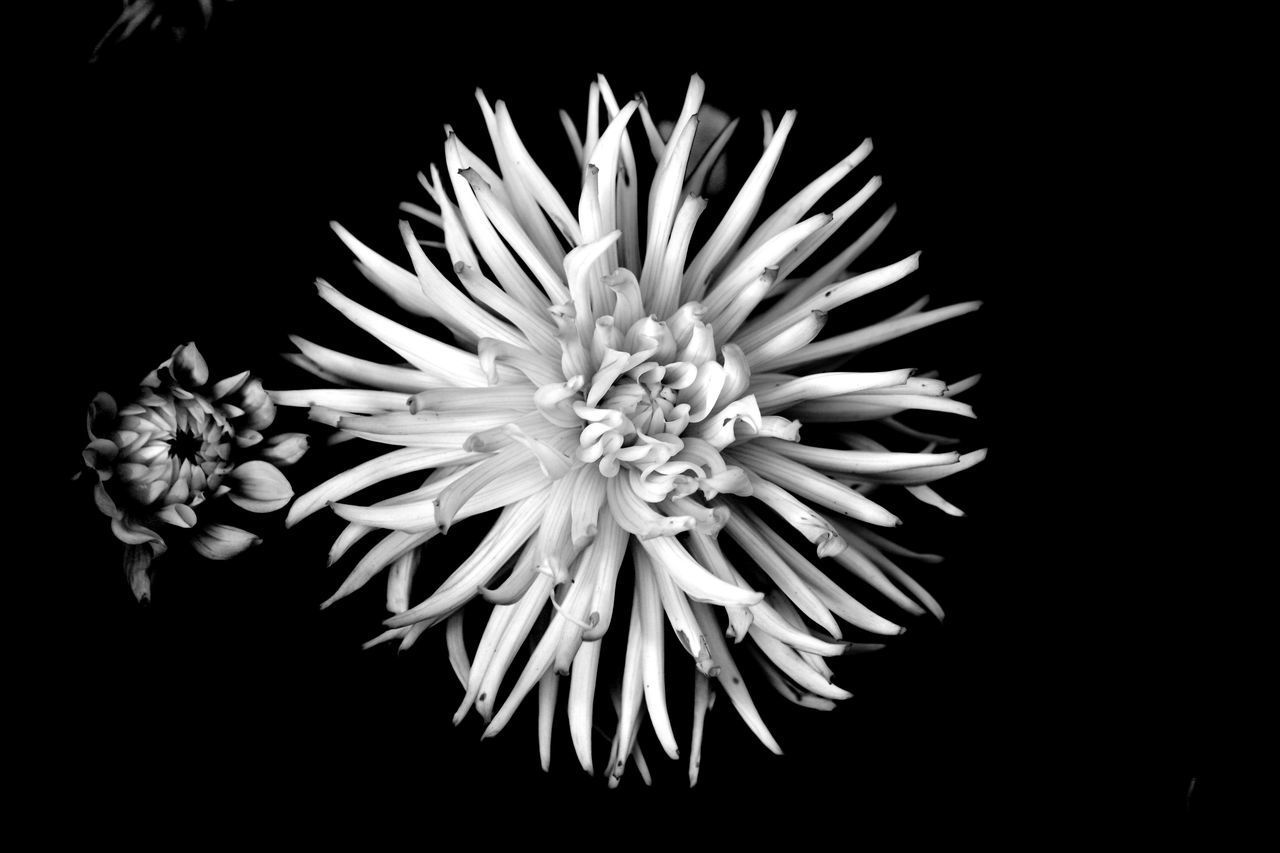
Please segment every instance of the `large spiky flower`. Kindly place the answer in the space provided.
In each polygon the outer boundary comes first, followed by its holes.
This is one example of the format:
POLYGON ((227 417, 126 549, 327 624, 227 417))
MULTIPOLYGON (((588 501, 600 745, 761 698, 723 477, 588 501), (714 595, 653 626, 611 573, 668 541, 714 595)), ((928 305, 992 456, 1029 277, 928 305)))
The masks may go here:
POLYGON ((618 723, 606 769, 612 784, 622 775, 645 713, 666 753, 679 754, 664 695, 665 620, 697 672, 690 777, 697 778, 703 718, 715 679, 764 745, 779 751, 754 706, 731 649, 756 652, 773 686, 799 704, 827 709, 849 693, 831 683, 830 657, 878 645, 844 641, 841 620, 866 635, 898 635, 901 625, 861 604, 836 578, 852 575, 912 615, 938 606, 888 555, 920 558, 879 535, 901 521, 867 494, 881 485, 902 485, 926 503, 959 513, 927 484, 980 462, 984 452, 934 451, 926 436, 894 418, 908 409, 973 415, 954 395, 973 384, 919 376, 907 365, 854 373, 826 368, 889 340, 978 308, 973 302, 927 311, 919 306, 856 331, 818 338, 829 313, 902 279, 917 268, 918 254, 860 274, 850 270, 890 221, 892 208, 827 263, 803 276, 795 272, 873 196, 881 182, 873 177, 827 213, 809 211, 871 153, 867 140, 764 219, 756 216, 796 117, 788 111, 773 128, 767 113, 764 152, 715 225, 703 220, 705 183, 737 122, 728 123, 694 162, 705 86, 696 76, 665 140, 641 98, 619 105, 603 77, 592 85, 584 137, 562 113, 583 176, 572 209, 531 158, 504 105, 477 93, 497 162, 490 166, 446 127, 444 169, 420 177, 438 212, 406 204, 431 230, 427 241, 402 221, 403 262, 384 257, 335 224, 364 274, 409 314, 438 321, 457 339, 452 345, 372 311, 320 281, 319 296, 408 362, 402 366, 369 362, 296 338, 295 362, 343 388, 273 391, 277 404, 311 407, 312 417, 354 437, 395 448, 332 478, 294 502, 290 525, 327 506, 350 524, 332 547, 335 560, 367 536, 378 537, 326 605, 353 592, 387 568, 388 630, 372 642, 398 640, 403 648, 442 620, 451 662, 466 692, 455 721, 474 707, 496 734, 532 690, 538 689, 541 757, 546 766, 560 677, 567 675, 569 732, 583 768, 592 771, 592 721, 602 643, 626 644, 616 696, 618 723), (420 554, 459 520, 493 513, 480 546, 446 577, 421 577, 420 554), (366 507, 342 500, 378 482, 430 470, 417 489, 366 507), (638 113, 656 166, 646 195, 627 128, 638 113), (462 608, 471 603, 489 616, 477 648, 466 648, 462 608), (839 446, 801 443, 801 422, 850 424, 832 433, 839 446), (909 452, 890 451, 862 427, 872 425, 918 445, 909 452), (531 649, 504 696, 499 691, 525 642, 531 649), (410 589, 415 573, 435 590, 415 602, 410 589))

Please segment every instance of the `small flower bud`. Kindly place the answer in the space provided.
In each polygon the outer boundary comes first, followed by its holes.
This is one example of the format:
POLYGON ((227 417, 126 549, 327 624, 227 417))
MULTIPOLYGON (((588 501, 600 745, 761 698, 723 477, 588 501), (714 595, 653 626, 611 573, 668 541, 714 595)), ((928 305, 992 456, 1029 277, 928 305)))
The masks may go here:
POLYGON ((305 433, 297 432, 279 434, 268 439, 263 443, 259 451, 261 458, 279 467, 286 467, 294 464, 299 461, 309 448, 309 438, 305 433))

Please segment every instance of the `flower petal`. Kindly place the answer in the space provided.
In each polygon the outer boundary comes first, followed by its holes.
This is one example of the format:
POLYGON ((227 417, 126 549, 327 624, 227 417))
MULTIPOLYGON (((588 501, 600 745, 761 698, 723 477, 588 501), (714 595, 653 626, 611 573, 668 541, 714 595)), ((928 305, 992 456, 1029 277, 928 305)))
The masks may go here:
POLYGON ((118 539, 128 545, 140 545, 148 543, 163 543, 163 538, 154 531, 126 515, 121 515, 112 519, 112 530, 118 539))
POLYGON ((240 528, 225 524, 211 524, 201 528, 191 542, 193 549, 201 556, 211 560, 227 560, 239 555, 250 547, 261 542, 260 537, 240 528))
POLYGON ((95 469, 103 480, 109 479, 112 475, 111 468, 119 452, 119 448, 112 440, 98 438, 91 441, 82 452, 82 457, 86 465, 95 469))
POLYGON ((172 356, 170 369, 174 379, 179 385, 187 389, 195 389, 203 386, 209 381, 209 370, 206 362, 193 341, 177 348, 172 356))
POLYGON ((185 529, 191 529, 197 524, 196 512, 189 506, 181 503, 173 503, 167 505, 156 514, 156 518, 168 524, 185 529))
POLYGON ((264 460, 280 467, 285 467, 295 464, 307 451, 309 447, 309 438, 305 433, 297 432, 290 432, 275 435, 266 440, 261 446, 258 452, 260 457, 264 460))
POLYGON ((86 420, 86 425, 89 438, 93 439, 108 434, 114 429, 117 417, 117 406, 113 396, 104 392, 98 392, 89 405, 86 420))
POLYGON ((150 600, 151 592, 150 566, 154 556, 151 548, 146 545, 129 545, 125 548, 123 564, 126 576, 137 601, 142 602, 150 600))
POLYGON ((238 506, 251 512, 262 513, 275 511, 285 506, 294 495, 287 478, 272 463, 262 460, 253 460, 237 466, 223 481, 231 487, 230 500, 238 506))

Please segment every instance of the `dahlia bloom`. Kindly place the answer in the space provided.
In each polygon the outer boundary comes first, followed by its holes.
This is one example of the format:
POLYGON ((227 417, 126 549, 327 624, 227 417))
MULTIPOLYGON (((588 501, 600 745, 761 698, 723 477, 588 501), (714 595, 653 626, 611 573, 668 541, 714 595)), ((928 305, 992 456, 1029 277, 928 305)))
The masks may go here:
POLYGON ((82 458, 96 472, 95 501, 100 511, 111 519, 112 533, 125 544, 124 569, 137 600, 150 598, 152 561, 168 549, 167 538, 179 534, 200 556, 215 560, 230 559, 261 540, 241 527, 204 519, 207 503, 226 496, 233 505, 250 512, 263 513, 282 509, 294 494, 280 467, 291 465, 305 453, 309 441, 304 433, 283 433, 267 438, 263 434, 275 420, 277 408, 259 381, 247 371, 211 384, 208 366, 193 342, 179 347, 141 382, 137 397, 121 409, 110 394, 99 393, 89 407, 87 426, 90 439, 82 458))
POLYGON ((891 221, 892 207, 843 250, 809 273, 796 272, 878 191, 873 177, 828 212, 809 211, 872 151, 868 139, 765 218, 756 216, 796 117, 791 110, 774 126, 767 112, 764 153, 714 225, 704 220, 706 183, 738 121, 728 122, 694 159, 705 86, 696 75, 665 138, 642 98, 619 104, 602 76, 591 87, 585 131, 561 114, 580 167, 581 184, 567 201, 528 154, 505 105, 477 93, 495 155, 491 166, 446 127, 444 167, 419 176, 435 210, 404 204, 429 240, 402 221, 403 261, 382 256, 335 223, 363 274, 410 316, 438 321, 455 337, 451 344, 369 309, 320 280, 319 296, 407 362, 378 364, 297 338, 292 361, 338 387, 270 392, 279 405, 309 407, 312 418, 388 450, 301 495, 288 512, 290 526, 327 506, 348 523, 330 552, 336 562, 366 537, 374 540, 325 607, 387 571, 387 630, 373 641, 411 646, 426 629, 443 622, 450 661, 465 693, 454 723, 474 707, 495 735, 536 689, 541 760, 546 767, 562 677, 568 677, 568 731, 583 769, 593 772, 592 732, 602 643, 625 643, 625 661, 614 695, 617 724, 604 770, 615 785, 631 758, 649 776, 635 742, 645 716, 667 755, 680 755, 666 701, 666 621, 696 674, 688 775, 697 778, 705 713, 717 684, 766 748, 780 753, 739 672, 737 657, 755 654, 772 686, 798 705, 827 709, 851 694, 832 683, 828 658, 880 645, 844 640, 845 622, 864 640, 899 634, 901 624, 859 602, 834 576, 851 575, 911 616, 942 610, 894 559, 939 559, 897 546, 877 532, 902 521, 868 495, 881 486, 901 486, 925 503, 959 514, 930 484, 979 463, 985 451, 936 450, 954 440, 927 435, 897 420, 899 413, 922 410, 972 417, 972 408, 954 398, 977 378, 948 383, 901 366, 858 373, 838 369, 850 355, 977 308, 976 301, 925 311, 922 303, 856 331, 819 338, 829 313, 909 276, 920 256, 856 274, 851 268, 891 221), (474 552, 446 577, 422 577, 435 591, 412 595, 424 548, 459 521, 487 514, 490 529, 474 552), (427 471, 421 486, 370 506, 346 500, 373 484, 427 471), (802 423, 839 424, 831 446, 801 442, 802 423), (469 649, 463 631, 463 608, 488 615, 478 646, 469 649), (653 181, 642 194, 637 159, 653 157, 653 181), (638 116, 648 151, 635 151, 627 130, 638 116), (877 433, 915 446, 899 453, 876 440, 877 433), (509 673, 526 643, 527 661, 509 673))

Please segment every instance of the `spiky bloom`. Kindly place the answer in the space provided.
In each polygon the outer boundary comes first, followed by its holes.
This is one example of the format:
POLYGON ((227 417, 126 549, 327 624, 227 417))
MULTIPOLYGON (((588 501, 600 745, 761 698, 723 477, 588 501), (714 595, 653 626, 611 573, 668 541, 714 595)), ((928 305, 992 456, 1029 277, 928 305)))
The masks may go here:
POLYGON ((292 489, 279 467, 294 464, 307 449, 308 439, 304 433, 283 433, 265 439, 264 433, 276 419, 276 407, 259 381, 247 371, 211 384, 206 362, 194 343, 180 346, 140 383, 138 395, 122 409, 109 394, 99 393, 89 407, 87 425, 90 441, 83 452, 84 462, 96 472, 95 501, 101 512, 110 518, 112 531, 125 545, 124 567, 134 594, 140 600, 150 597, 152 560, 167 551, 167 538, 179 537, 207 559, 230 559, 260 540, 252 532, 206 517, 209 502, 227 495, 232 505, 260 514, 283 508, 292 497, 292 489))
POLYGON ((602 77, 591 88, 585 135, 562 113, 583 176, 575 198, 565 200, 530 157, 504 105, 477 93, 497 162, 490 166, 446 127, 444 167, 420 178, 437 211, 405 204, 430 230, 426 241, 402 221, 403 262, 384 257, 335 224, 364 274, 407 313, 441 322, 457 340, 448 344, 366 308, 321 280, 319 295, 408 363, 394 366, 357 359, 298 338, 294 362, 343 387, 272 392, 277 404, 310 407, 312 417, 354 437, 396 448, 333 478, 294 502, 290 525, 328 505, 349 524, 331 550, 335 561, 366 537, 377 538, 327 604, 348 595, 387 569, 388 630, 375 640, 411 645, 428 627, 444 622, 449 657, 466 693, 454 722, 474 706, 494 735, 531 691, 538 694, 541 756, 546 766, 560 678, 568 675, 568 729, 583 768, 592 771, 592 720, 602 642, 625 644, 625 661, 615 696, 618 722, 605 770, 615 784, 635 749, 643 714, 670 757, 679 754, 665 698, 665 618, 697 673, 689 777, 696 780, 703 723, 714 679, 762 743, 777 752, 734 659, 750 650, 781 693, 804 706, 827 708, 850 694, 830 682, 829 657, 877 646, 842 640, 841 620, 870 635, 896 635, 901 625, 863 605, 832 577, 850 573, 912 615, 938 606, 888 555, 935 559, 898 548, 874 531, 901 522, 867 493, 880 485, 903 485, 923 501, 958 513, 927 484, 980 462, 983 452, 890 451, 859 428, 836 432, 840 448, 800 443, 801 422, 870 424, 928 441, 893 417, 910 409, 973 415, 955 396, 975 380, 950 385, 904 368, 858 372, 812 370, 978 307, 974 302, 923 312, 919 306, 854 332, 818 339, 828 313, 904 278, 917 267, 918 255, 858 275, 848 271, 893 217, 890 209, 843 251, 806 276, 793 274, 878 190, 874 177, 829 212, 809 211, 872 151, 866 140, 773 213, 756 221, 762 198, 796 118, 793 111, 767 124, 764 153, 715 225, 703 220, 705 183, 737 121, 728 124, 694 161, 704 85, 696 76, 665 140, 641 98, 619 105, 602 77), (464 518, 497 512, 481 545, 446 578, 424 578, 435 590, 415 603, 409 591, 423 548, 464 518), (419 488, 369 506, 343 501, 374 483, 430 470, 419 488), (489 616, 477 649, 464 644, 462 610, 469 602, 489 616), (656 165, 647 193, 640 192, 637 158, 651 155, 656 165), (639 116, 648 151, 634 152, 627 128, 639 116), (508 670, 526 641, 529 658, 510 680, 508 670), (794 529, 800 548, 765 520, 794 529))

